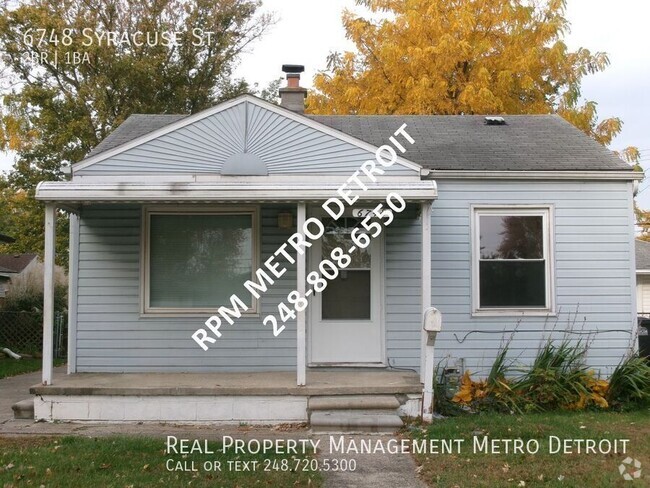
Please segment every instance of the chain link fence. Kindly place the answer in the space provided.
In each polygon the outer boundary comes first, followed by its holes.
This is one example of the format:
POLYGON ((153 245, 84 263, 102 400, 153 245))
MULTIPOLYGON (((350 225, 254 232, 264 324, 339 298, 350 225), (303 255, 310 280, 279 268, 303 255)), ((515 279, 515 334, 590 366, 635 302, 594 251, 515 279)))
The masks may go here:
MULTIPOLYGON (((43 329, 43 317, 42 312, 18 312, 0 311, 0 349, 5 347, 15 352, 29 354, 42 353, 43 329)), ((53 336, 54 358, 65 358, 67 351, 67 317, 65 313, 57 312, 55 314, 53 336)))

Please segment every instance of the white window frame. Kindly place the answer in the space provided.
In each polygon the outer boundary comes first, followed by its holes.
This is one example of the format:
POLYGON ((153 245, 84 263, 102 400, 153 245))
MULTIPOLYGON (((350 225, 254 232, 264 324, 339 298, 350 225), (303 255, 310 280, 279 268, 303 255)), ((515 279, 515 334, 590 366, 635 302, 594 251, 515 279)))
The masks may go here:
POLYGON ((472 301, 472 316, 520 316, 524 315, 537 316, 552 316, 556 315, 555 306, 555 263, 554 240, 554 207, 550 205, 471 205, 471 235, 472 301), (546 281, 545 286, 546 302, 544 307, 497 307, 481 308, 480 301, 480 278, 479 274, 480 262, 480 216, 541 216, 543 220, 543 254, 545 262, 545 275, 546 281))
MULTIPOLYGON (((143 206, 142 211, 140 266, 140 316, 151 317, 161 316, 170 317, 179 317, 210 314, 216 313, 218 307, 205 308, 150 307, 150 301, 150 219, 151 215, 250 215, 252 223, 252 264, 251 279, 255 279, 255 272, 259 266, 261 245, 260 212, 259 206, 228 206, 210 207, 158 205, 154 206, 143 206)), ((251 294, 250 307, 242 315, 253 316, 258 315, 259 300, 251 294)), ((224 303, 220 305, 231 308, 231 303, 224 303)))

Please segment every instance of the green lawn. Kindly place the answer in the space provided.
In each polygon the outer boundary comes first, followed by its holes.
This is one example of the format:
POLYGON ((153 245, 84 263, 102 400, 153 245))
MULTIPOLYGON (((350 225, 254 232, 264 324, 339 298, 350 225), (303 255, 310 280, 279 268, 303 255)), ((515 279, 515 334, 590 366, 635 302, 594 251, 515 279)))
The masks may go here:
MULTIPOLYGON (((30 358, 23 358, 19 360, 16 360, 6 357, 0 353, 0 379, 25 373, 38 371, 41 369, 42 359, 30 358)), ((64 364, 65 361, 61 359, 56 359, 53 365, 58 366, 64 364)))
POLYGON ((291 456, 259 455, 211 454, 171 455, 165 454, 165 439, 125 437, 93 438, 76 437, 52 438, 22 438, 0 438, 0 486, 7 488, 27 486, 68 487, 106 487, 181 486, 204 487, 243 487, 256 486, 283 487, 320 486, 321 478, 317 473, 302 471, 297 472, 276 470, 264 471, 264 459, 283 459, 291 456), (259 461, 259 467, 254 471, 236 471, 227 467, 228 461, 259 461), (179 462, 190 468, 192 460, 198 472, 168 471, 167 459, 173 459, 172 468, 179 462), (211 472, 204 470, 204 462, 221 461, 221 471, 211 472))
POLYGON ((650 486, 650 410, 628 413, 598 412, 567 412, 514 416, 499 414, 481 414, 438 420, 423 430, 420 425, 411 426, 407 431, 412 437, 435 439, 465 439, 459 453, 416 455, 422 477, 430 486, 451 487, 498 487, 502 486, 551 487, 583 487, 650 486), (564 439, 629 439, 628 454, 549 454, 549 435, 564 439), (537 439, 541 447, 538 454, 520 453, 503 454, 504 443, 499 443, 502 454, 487 454, 474 451, 474 435, 479 439, 486 435, 490 439, 537 439), (628 455, 642 462, 642 478, 634 481, 624 481, 617 468, 628 455))

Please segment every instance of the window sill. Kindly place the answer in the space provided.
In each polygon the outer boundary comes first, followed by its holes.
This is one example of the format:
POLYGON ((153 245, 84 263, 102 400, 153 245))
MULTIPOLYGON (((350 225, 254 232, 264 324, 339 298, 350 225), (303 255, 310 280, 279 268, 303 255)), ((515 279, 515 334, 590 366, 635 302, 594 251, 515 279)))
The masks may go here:
MULTIPOLYGON (((215 310, 205 311, 185 311, 163 312, 151 311, 153 312, 140 312, 139 317, 144 319, 151 318, 191 318, 204 317, 206 321, 211 316, 216 315, 218 312, 216 308, 215 310)), ((241 318, 256 318, 260 317, 260 313, 256 311, 250 311, 246 312, 241 312, 241 318)))
POLYGON ((556 317, 557 315, 556 311, 549 309, 480 309, 478 310, 474 310, 471 315, 473 317, 523 317, 527 316, 542 317, 556 317))

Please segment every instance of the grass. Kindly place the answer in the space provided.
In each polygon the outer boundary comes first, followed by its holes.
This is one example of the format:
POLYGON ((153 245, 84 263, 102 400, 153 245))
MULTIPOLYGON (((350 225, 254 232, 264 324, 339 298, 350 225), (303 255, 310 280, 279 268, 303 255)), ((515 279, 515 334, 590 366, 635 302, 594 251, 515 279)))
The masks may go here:
MULTIPOLYGON (((23 358, 19 360, 16 360, 6 357, 0 353, 0 379, 4 378, 41 370, 42 363, 42 359, 38 358, 23 358)), ((65 361, 61 359, 54 359, 54 364, 56 367, 65 363, 65 361)))
POLYGON ((411 436, 418 438, 426 437, 430 439, 465 439, 459 454, 416 454, 422 479, 433 487, 499 487, 504 486, 549 487, 583 487, 650 486, 650 409, 633 412, 620 413, 610 412, 565 412, 539 413, 519 416, 494 413, 479 414, 434 421, 432 425, 425 428, 415 425, 407 429, 411 436), (556 436, 562 439, 629 439, 627 454, 549 454, 549 436, 556 436), (475 435, 479 437, 487 436, 491 439, 537 439, 541 443, 538 454, 497 454, 473 453, 473 439, 475 435), (617 468, 628 455, 642 462, 643 478, 632 482, 624 481, 617 468))
POLYGON ((58 439, 41 437, 35 438, 20 437, 16 438, 0 438, 0 486, 7 488, 27 486, 68 487, 135 487, 150 486, 237 487, 260 486, 280 487, 321 486, 319 473, 304 471, 263 471, 264 459, 274 459, 291 458, 286 455, 241 455, 217 453, 217 443, 209 443, 215 454, 193 454, 187 455, 165 454, 165 440, 137 437, 116 437, 100 438, 66 437, 58 439), (242 471, 228 470, 227 460, 249 461, 254 460, 260 461, 260 467, 254 471, 242 471), (193 462, 199 472, 167 471, 166 463, 171 457, 175 462, 193 462), (212 472, 202 470, 205 461, 221 460, 221 471, 212 472))

